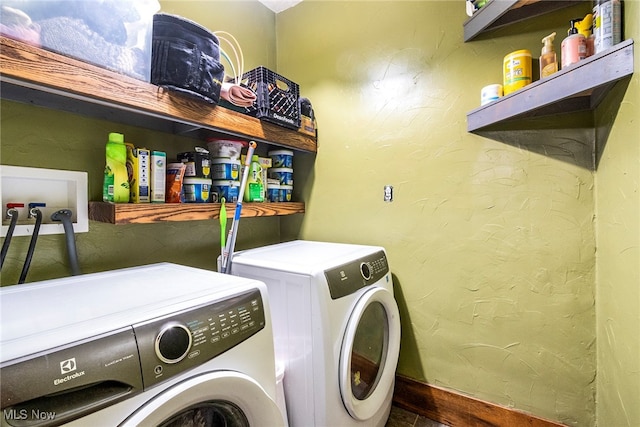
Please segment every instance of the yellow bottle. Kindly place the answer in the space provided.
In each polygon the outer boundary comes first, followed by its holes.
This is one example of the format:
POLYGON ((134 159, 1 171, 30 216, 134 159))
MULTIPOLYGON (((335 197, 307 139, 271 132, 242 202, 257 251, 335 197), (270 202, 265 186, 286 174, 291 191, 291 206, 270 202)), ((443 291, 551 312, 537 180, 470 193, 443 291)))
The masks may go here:
POLYGON ((545 78, 558 71, 558 66, 556 53, 553 46, 553 42, 556 35, 554 31, 553 33, 547 36, 542 39, 543 46, 539 60, 540 64, 540 79, 545 78))
POLYGON ((110 133, 108 139, 105 150, 106 156, 106 163, 104 172, 103 191, 103 201, 107 202, 124 203, 129 202, 129 186, 128 173, 126 165, 127 155, 126 148, 123 135, 119 133, 110 133))
POLYGON ((593 28, 593 14, 587 14, 582 20, 576 22, 575 26, 578 30, 578 33, 584 35, 586 42, 586 56, 589 57, 595 53, 595 37, 592 30, 593 28))

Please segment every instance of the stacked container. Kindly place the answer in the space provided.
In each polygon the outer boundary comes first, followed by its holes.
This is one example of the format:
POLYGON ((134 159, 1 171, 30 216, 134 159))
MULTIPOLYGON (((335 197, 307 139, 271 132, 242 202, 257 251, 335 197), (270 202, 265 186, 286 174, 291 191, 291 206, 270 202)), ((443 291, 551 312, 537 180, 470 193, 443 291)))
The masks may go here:
POLYGON ((208 144, 209 150, 211 154, 211 173, 213 182, 211 196, 211 202, 220 202, 223 197, 225 202, 234 203, 238 201, 239 193, 241 169, 241 163, 239 157, 242 145, 241 141, 210 140, 208 144), (230 146, 224 145, 228 142, 230 146), (230 147, 234 149, 227 149, 230 147))
POLYGON ((268 171, 267 194, 267 200, 271 202, 290 202, 292 197, 293 187, 293 151, 289 150, 272 150, 267 153, 272 160, 272 166, 268 171))
POLYGON ((195 151, 179 153, 177 157, 178 161, 185 165, 183 184, 184 201, 187 203, 204 203, 210 201, 212 191, 211 168, 208 150, 196 146, 195 151))

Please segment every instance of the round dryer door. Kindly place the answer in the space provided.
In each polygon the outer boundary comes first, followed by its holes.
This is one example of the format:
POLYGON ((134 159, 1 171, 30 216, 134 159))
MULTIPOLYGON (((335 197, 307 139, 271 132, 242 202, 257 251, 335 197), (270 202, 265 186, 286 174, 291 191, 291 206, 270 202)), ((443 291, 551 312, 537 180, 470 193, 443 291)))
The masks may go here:
POLYGON ((373 288, 365 293, 357 302, 348 322, 342 346, 340 361, 340 389, 345 407, 353 418, 360 420, 367 420, 374 416, 384 404, 394 383, 400 347, 400 321, 398 307, 392 294, 384 288, 373 288))
POLYGON ((283 426, 283 418, 276 404, 256 381, 241 373, 229 371, 217 371, 198 375, 173 385, 151 399, 125 420, 120 426, 125 427, 143 426, 180 427, 187 425, 246 427, 258 425, 283 426))

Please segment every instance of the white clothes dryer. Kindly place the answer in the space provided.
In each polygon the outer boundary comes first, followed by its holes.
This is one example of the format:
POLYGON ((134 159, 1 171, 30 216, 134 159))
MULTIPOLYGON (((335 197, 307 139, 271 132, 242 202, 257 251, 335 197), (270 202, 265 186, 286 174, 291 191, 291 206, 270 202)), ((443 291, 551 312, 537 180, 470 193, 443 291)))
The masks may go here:
POLYGON ((0 288, 0 297, 2 330, 0 359, 2 426, 186 426, 284 426, 284 420, 276 404, 276 378, 272 328, 266 286, 260 282, 172 264, 158 264, 0 288))
POLYGON ((231 269, 232 274, 263 281, 268 289, 274 325, 276 359, 285 361, 284 389, 290 426, 294 427, 309 426, 384 426, 390 412, 400 345, 400 323, 398 307, 393 295, 393 283, 384 249, 380 247, 307 241, 300 240, 239 252, 234 255, 231 269))

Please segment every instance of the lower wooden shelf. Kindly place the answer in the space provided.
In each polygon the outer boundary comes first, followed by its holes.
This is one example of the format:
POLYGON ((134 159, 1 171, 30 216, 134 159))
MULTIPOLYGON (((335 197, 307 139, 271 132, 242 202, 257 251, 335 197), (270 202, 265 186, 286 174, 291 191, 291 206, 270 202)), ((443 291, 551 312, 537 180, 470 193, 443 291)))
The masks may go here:
MULTIPOLYGON (((220 218, 220 203, 146 204, 89 202, 89 219, 101 222, 116 224, 133 224, 154 223, 172 221, 176 222, 215 219, 220 218)), ((290 215, 305 212, 305 205, 301 202, 290 202, 268 203, 243 203, 241 217, 258 217, 290 215)), ((226 204, 227 218, 234 218, 236 204, 226 204)))

